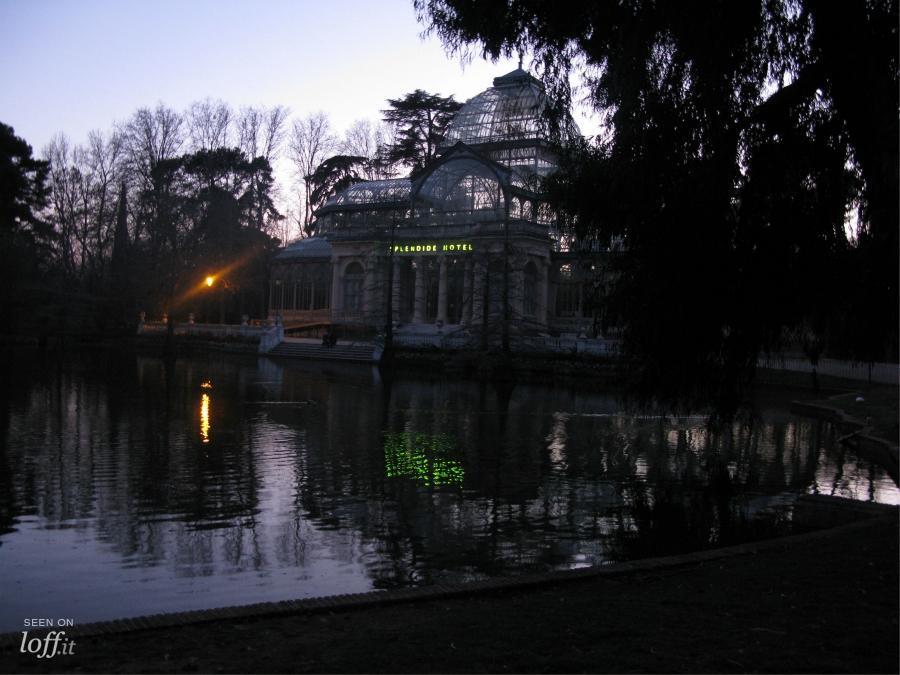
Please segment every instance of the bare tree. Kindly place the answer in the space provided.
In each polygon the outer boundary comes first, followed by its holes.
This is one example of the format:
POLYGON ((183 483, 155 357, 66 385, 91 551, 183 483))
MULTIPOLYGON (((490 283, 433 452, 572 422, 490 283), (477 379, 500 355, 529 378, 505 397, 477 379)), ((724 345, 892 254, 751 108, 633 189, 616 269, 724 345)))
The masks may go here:
POLYGON ((149 184, 153 167, 161 161, 177 156, 185 141, 184 126, 184 118, 180 113, 159 103, 155 109, 145 108, 138 109, 122 129, 126 153, 129 165, 145 183, 149 184))
POLYGON ((287 204, 284 214, 284 218, 278 222, 277 230, 272 234, 278 238, 285 244, 294 239, 296 231, 303 232, 303 209, 300 203, 287 204))
POLYGON ((87 269, 94 269, 96 252, 92 250, 91 243, 92 222, 91 185, 94 180, 87 160, 88 154, 84 146, 78 145, 73 148, 72 158, 73 162, 73 170, 72 174, 75 181, 78 203, 75 236, 78 248, 79 268, 78 272, 81 279, 85 279, 87 269))
POLYGON ((230 107, 221 100, 215 101, 207 98, 191 104, 186 114, 191 150, 195 152, 201 150, 211 150, 223 147, 230 147, 230 130, 233 115, 230 107))
POLYGON ((80 178, 74 166, 74 152, 68 138, 60 132, 54 136, 43 151, 43 158, 51 163, 48 181, 50 192, 50 214, 54 228, 59 236, 59 255, 63 268, 68 275, 74 277, 79 265, 80 254, 77 248, 76 230, 78 225, 80 201, 79 195, 80 187, 80 178))
MULTIPOLYGON (((184 119, 181 114, 159 103, 155 109, 140 108, 122 128, 126 165, 130 181, 139 193, 156 194, 158 204, 161 187, 154 178, 154 170, 160 162, 177 156, 185 142, 184 119)), ((141 237, 143 227, 152 227, 159 214, 145 213, 141 217, 136 219, 135 238, 141 237)))
MULTIPOLYGON (((285 106, 276 105, 270 108, 262 107, 245 107, 241 109, 236 121, 239 148, 248 159, 254 162, 254 166, 258 166, 257 159, 264 159, 271 168, 280 157, 286 130, 286 122, 289 111, 285 106)), ((265 188, 259 174, 254 172, 251 182, 251 188, 256 203, 255 224, 257 229, 264 230, 286 242, 288 236, 287 232, 290 228, 290 221, 286 218, 275 219, 266 223, 261 205, 263 201, 262 194, 265 188)), ((269 194, 277 199, 280 191, 276 183, 269 188, 269 194)))
POLYGON ((281 148, 286 131, 285 125, 289 112, 288 108, 277 105, 270 108, 262 107, 246 107, 241 109, 236 121, 238 137, 238 146, 241 150, 250 160, 263 156, 271 164, 280 156, 281 148))
POLYGON ((114 231, 115 191, 122 172, 123 140, 122 135, 115 131, 104 137, 101 131, 94 130, 89 133, 85 159, 90 178, 90 190, 92 199, 93 233, 96 268, 97 278, 103 278, 106 256, 111 244, 114 231))
POLYGON ((402 167, 390 159, 390 148, 394 146, 397 142, 397 130, 395 126, 382 122, 374 128, 374 141, 376 149, 376 153, 373 163, 375 179, 387 179, 392 178, 401 173, 402 167))
POLYGON ((298 187, 301 193, 303 208, 302 230, 307 235, 311 234, 311 226, 313 218, 309 180, 317 167, 337 150, 338 142, 331 130, 329 120, 324 112, 317 112, 293 123, 289 145, 289 155, 293 166, 298 187))
POLYGON ((393 177, 397 172, 391 164, 385 161, 386 154, 385 149, 394 143, 394 130, 392 126, 381 122, 375 124, 365 119, 361 119, 354 122, 347 131, 340 147, 340 152, 345 155, 365 157, 367 161, 363 169, 363 174, 366 180, 379 180, 393 177))
POLYGON ((370 121, 366 119, 361 119, 355 121, 348 129, 345 134, 340 146, 340 151, 343 155, 364 157, 368 159, 374 158, 377 152, 377 143, 375 137, 375 129, 370 121))
POLYGON ((62 134, 55 135, 44 151, 44 156, 52 164, 49 179, 50 195, 49 216, 60 237, 58 251, 63 267, 70 276, 94 285, 102 282, 112 234, 114 191, 121 170, 122 140, 120 135, 113 133, 106 137, 99 131, 91 131, 86 146, 72 145, 67 137, 62 134))

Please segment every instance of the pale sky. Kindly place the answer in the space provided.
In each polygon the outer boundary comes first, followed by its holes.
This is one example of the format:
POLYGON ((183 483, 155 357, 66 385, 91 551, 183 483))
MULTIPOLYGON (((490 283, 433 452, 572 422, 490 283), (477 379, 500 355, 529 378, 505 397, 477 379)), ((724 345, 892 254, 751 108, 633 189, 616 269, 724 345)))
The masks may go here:
MULTIPOLYGON (((340 135, 358 118, 378 120, 387 100, 419 88, 463 101, 491 86, 492 78, 516 68, 516 60, 503 60, 496 64, 477 58, 467 65, 446 53, 436 36, 424 39, 410 0, 55 0, 0 0, 0 121, 11 125, 39 154, 55 133, 63 132, 75 143, 84 143, 90 129, 109 131, 115 122, 127 119, 137 108, 161 102, 181 112, 192 102, 209 97, 223 100, 236 109, 243 105, 287 105, 293 119, 324 110, 340 135)), ((590 132, 593 123, 576 112, 576 120, 584 132, 590 132)))

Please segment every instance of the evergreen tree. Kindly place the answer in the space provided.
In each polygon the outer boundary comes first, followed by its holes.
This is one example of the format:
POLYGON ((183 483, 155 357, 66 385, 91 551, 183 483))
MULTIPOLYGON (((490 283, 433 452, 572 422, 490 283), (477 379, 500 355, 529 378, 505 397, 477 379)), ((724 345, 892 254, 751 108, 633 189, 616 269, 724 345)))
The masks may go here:
POLYGON ((382 111, 385 121, 396 128, 396 141, 385 149, 388 161, 404 164, 409 167, 413 173, 418 172, 434 159, 438 148, 453 116, 462 105, 451 96, 445 97, 418 89, 402 98, 388 100, 389 108, 382 111))
POLYGON ((111 262, 111 267, 114 284, 124 282, 128 266, 129 240, 127 221, 127 188, 124 181, 121 186, 116 212, 116 221, 111 262))
POLYGON ((327 159, 320 164, 310 177, 309 184, 311 188, 311 202, 315 209, 321 208, 328 198, 353 184, 363 180, 360 174, 364 173, 368 160, 363 156, 337 155, 327 159))
POLYGON ((52 259, 54 237, 51 226, 41 218, 41 211, 46 207, 48 194, 46 183, 49 168, 47 162, 33 159, 31 146, 23 139, 15 135, 13 128, 0 122, 0 333, 15 333, 28 313, 32 313, 37 305, 38 286, 43 284, 45 274, 52 259))
POLYGON ((111 279, 110 291, 112 295, 111 299, 114 312, 121 324, 130 328, 137 319, 134 315, 133 298, 133 281, 130 274, 130 242, 127 221, 127 188, 124 181, 121 185, 116 212, 115 229, 110 263, 111 279))
POLYGON ((49 167, 47 162, 32 158, 32 148, 23 139, 15 135, 13 128, 0 122, 0 230, 6 233, 12 233, 30 238, 35 244, 47 244, 52 237, 51 227, 39 216, 41 210, 46 207, 48 194, 46 184, 49 167))

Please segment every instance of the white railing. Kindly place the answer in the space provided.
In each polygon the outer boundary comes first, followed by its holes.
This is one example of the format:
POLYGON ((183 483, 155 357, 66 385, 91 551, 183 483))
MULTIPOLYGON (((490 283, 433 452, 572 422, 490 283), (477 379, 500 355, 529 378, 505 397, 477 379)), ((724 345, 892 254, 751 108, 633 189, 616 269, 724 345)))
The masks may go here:
POLYGON ((759 368, 797 372, 812 373, 815 368, 816 374, 839 377, 848 379, 895 385, 900 384, 900 364, 877 362, 871 364, 832 359, 820 359, 815 367, 810 362, 808 358, 797 356, 786 356, 770 355, 760 357, 758 364, 759 368))
POLYGON ((260 337, 258 351, 260 354, 268 353, 284 341, 284 325, 278 320, 274 325, 267 327, 260 337))
MULTIPOLYGON (((251 342, 258 339, 260 353, 265 353, 273 349, 284 340, 284 328, 282 322, 278 321, 269 325, 227 324, 177 323, 173 326, 173 333, 178 336, 193 336, 217 339, 238 339, 245 342, 251 342)), ((164 335, 168 329, 168 324, 164 322, 149 322, 145 321, 138 324, 138 335, 164 335)))
MULTIPOLYGON (((258 337, 268 330, 269 326, 261 325, 206 324, 194 323, 176 323, 173 330, 175 335, 191 335, 215 337, 244 337, 249 338, 258 337)), ((168 326, 166 322, 142 322, 138 328, 138 334, 161 334, 167 332, 168 326)))

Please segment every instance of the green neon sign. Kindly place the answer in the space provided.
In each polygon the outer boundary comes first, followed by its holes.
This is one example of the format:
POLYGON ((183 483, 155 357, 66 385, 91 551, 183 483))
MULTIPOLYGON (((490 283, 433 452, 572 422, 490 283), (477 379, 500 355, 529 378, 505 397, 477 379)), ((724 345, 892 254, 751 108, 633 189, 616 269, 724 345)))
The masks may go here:
POLYGON ((448 434, 430 434, 407 432, 386 432, 384 445, 386 474, 388 478, 409 478, 421 481, 430 486, 441 486, 448 485, 463 486, 464 470, 460 463, 448 456, 455 448, 455 443, 448 434))
POLYGON ((469 253, 473 251, 474 247, 472 243, 467 241, 426 241, 400 244, 394 244, 389 250, 398 255, 419 255, 449 253, 469 253))

